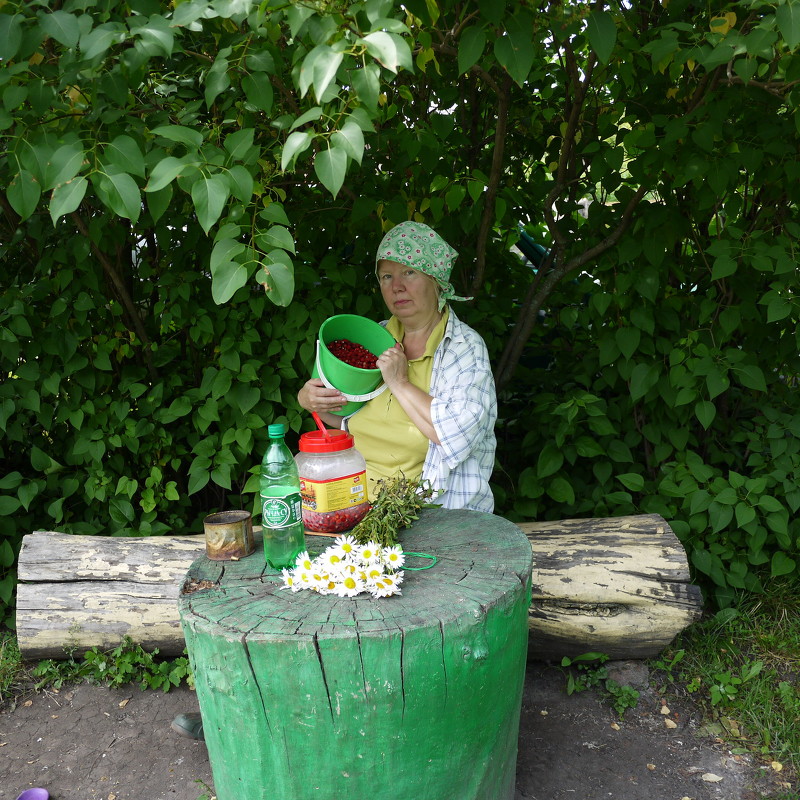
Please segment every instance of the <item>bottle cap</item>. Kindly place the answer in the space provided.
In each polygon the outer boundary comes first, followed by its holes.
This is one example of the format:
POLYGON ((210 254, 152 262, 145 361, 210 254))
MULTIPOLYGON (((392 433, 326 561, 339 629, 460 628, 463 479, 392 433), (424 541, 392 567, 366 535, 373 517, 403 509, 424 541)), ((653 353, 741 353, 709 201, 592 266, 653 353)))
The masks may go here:
POLYGON ((322 453, 336 452, 346 450, 353 446, 353 436, 345 431, 328 429, 327 435, 321 431, 317 430, 304 433, 299 440, 299 452, 322 453))
POLYGON ((280 423, 270 424, 268 427, 268 432, 269 438, 274 439, 282 438, 285 434, 285 429, 284 425, 280 423))

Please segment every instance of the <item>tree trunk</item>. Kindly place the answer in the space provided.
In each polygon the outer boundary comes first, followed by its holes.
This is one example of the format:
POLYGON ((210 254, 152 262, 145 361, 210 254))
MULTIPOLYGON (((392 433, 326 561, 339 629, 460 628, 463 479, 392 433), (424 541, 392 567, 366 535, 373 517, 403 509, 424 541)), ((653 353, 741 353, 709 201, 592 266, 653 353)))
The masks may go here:
MULTIPOLYGON (((702 613, 701 591, 691 584, 685 551, 664 519, 656 514, 625 517, 528 523, 519 524, 531 542, 534 560, 533 593, 529 616, 529 657, 545 661, 595 651, 617 658, 643 658, 655 656, 702 613)), ((21 654, 27 659, 64 658, 69 650, 79 655, 91 647, 114 648, 125 635, 149 650, 157 647, 162 655, 180 655, 185 645, 178 614, 178 597, 190 565, 206 552, 203 535, 140 538, 83 536, 37 531, 24 538, 18 566, 17 633, 21 654)))

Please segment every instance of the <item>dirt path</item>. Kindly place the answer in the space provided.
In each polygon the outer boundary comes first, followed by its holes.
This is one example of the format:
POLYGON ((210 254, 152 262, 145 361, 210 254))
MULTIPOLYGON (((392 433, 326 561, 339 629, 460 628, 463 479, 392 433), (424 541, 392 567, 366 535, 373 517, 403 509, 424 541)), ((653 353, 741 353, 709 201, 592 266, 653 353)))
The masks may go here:
MULTIPOLYGON (((700 731, 698 711, 690 707, 669 708, 675 728, 667 727, 660 697, 647 687, 641 665, 629 665, 630 680, 642 692, 638 706, 621 720, 609 704, 590 691, 567 696, 562 672, 532 663, 527 672, 520 731, 516 800, 757 800, 774 797, 790 798, 786 777, 751 757, 731 754, 725 747, 700 731)), ((197 800, 213 782, 205 745, 173 735, 168 725, 176 713, 198 709, 195 694, 183 688, 165 694, 128 687, 114 690, 83 685, 53 693, 35 695, 0 713, 0 800, 15 800, 23 789, 37 785, 48 789, 53 800, 197 800)))

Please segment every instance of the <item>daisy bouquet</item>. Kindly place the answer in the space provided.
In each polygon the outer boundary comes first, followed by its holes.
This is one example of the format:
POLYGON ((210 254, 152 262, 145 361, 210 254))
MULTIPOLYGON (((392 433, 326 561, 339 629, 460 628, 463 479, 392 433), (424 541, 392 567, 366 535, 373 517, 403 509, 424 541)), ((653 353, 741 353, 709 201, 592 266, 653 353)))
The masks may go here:
POLYGON ((401 594, 400 584, 404 581, 402 567, 406 559, 399 545, 382 546, 373 541, 360 545, 353 536, 343 535, 336 538, 333 544, 315 558, 311 558, 307 551, 298 555, 293 568, 282 570, 284 587, 296 592, 307 589, 323 594, 331 594, 341 597, 353 597, 366 592, 377 598, 401 594))

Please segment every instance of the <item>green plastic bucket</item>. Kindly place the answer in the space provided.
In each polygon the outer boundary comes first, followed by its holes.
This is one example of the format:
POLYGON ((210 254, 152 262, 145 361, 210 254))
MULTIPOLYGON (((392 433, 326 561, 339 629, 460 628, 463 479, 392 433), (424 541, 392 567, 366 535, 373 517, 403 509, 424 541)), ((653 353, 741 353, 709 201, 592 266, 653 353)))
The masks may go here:
POLYGON ((312 377, 321 379, 326 386, 337 389, 349 400, 338 414, 345 415, 353 413, 366 401, 376 396, 385 389, 379 369, 364 369, 347 364, 332 354, 328 348, 328 344, 339 339, 347 339, 362 346, 377 356, 395 344, 395 339, 382 325, 362 316, 346 314, 329 317, 320 327, 317 348, 316 360, 312 377))

